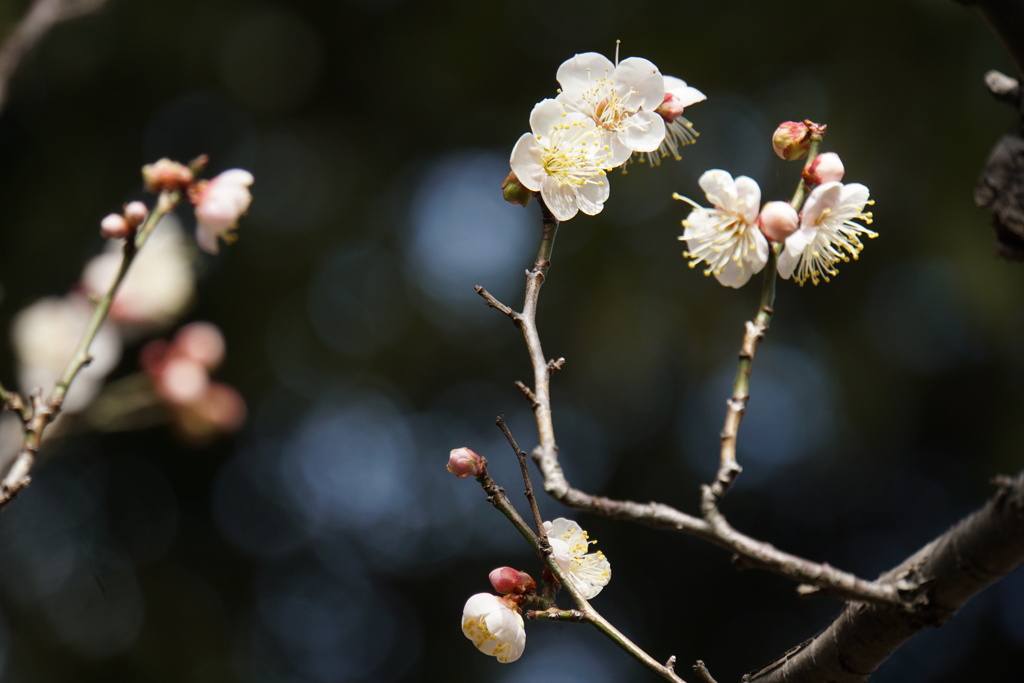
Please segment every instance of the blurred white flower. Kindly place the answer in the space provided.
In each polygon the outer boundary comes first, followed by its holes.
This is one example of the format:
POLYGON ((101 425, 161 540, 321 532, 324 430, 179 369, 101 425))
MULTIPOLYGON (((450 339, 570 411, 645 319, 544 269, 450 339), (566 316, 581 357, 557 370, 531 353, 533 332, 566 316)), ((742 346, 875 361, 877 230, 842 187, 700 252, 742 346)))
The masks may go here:
POLYGON ((611 146, 613 167, 625 162, 633 151, 652 152, 658 149, 665 137, 665 121, 655 110, 663 102, 666 92, 663 76, 653 63, 643 58, 632 57, 615 64, 599 53, 590 52, 576 55, 562 64, 557 71, 557 79, 562 89, 557 99, 571 109, 582 113, 594 120, 599 127, 611 133, 611 146))
POLYGON ((685 233, 678 239, 686 241, 688 249, 683 256, 693 259, 689 265, 693 267, 702 262, 707 264, 704 275, 714 275, 721 284, 736 288, 745 284, 752 275, 763 268, 768 258, 768 241, 756 224, 760 206, 761 193, 756 181, 744 175, 734 179, 726 170, 708 170, 698 180, 713 208, 709 209, 700 206, 688 198, 677 195, 673 196, 690 204, 694 208, 683 223, 685 233))
POLYGON ((785 240, 785 248, 778 260, 778 272, 784 278, 791 277, 802 286, 809 278, 815 286, 822 280, 827 282, 838 273, 836 263, 858 258, 863 245, 859 236, 876 237, 877 233, 852 221, 860 219, 867 224, 872 223, 872 213, 863 211, 865 206, 872 204, 867 186, 857 183, 845 185, 840 182, 828 182, 816 187, 808 197, 801 213, 800 229, 785 240))
POLYGON ((592 215, 599 213, 609 195, 609 186, 605 171, 612 167, 607 134, 589 118, 577 112, 569 112, 558 100, 546 99, 535 105, 530 117, 532 133, 526 133, 517 142, 511 154, 510 164, 521 185, 533 192, 539 191, 545 203, 559 221, 569 220, 579 211, 592 215))
MULTIPOLYGON (((195 277, 192 264, 196 253, 185 237, 178 221, 173 215, 162 219, 136 257, 114 300, 109 319, 118 322, 130 337, 160 332, 173 326, 184 314, 195 297, 195 277)), ((115 277, 122 259, 122 244, 110 243, 106 250, 89 261, 83 271, 81 287, 88 296, 99 297, 107 292, 115 277)))
POLYGON ((507 663, 517 661, 524 651, 526 637, 523 619, 518 610, 509 599, 486 593, 480 593, 472 596, 465 604, 462 619, 462 631, 482 653, 496 657, 498 662, 507 663))
POLYGON ((197 222, 196 240, 202 250, 212 254, 219 253, 219 240, 223 239, 229 243, 234 240, 233 230, 241 216, 247 212, 252 200, 249 188, 254 182, 253 174, 241 169, 231 169, 220 174, 211 180, 197 182, 189 189, 189 197, 194 205, 197 222))
POLYGON ((557 565, 565 572, 568 579, 584 598, 589 600, 599 594, 603 587, 609 583, 611 576, 610 564, 602 552, 588 553, 590 542, 587 533, 574 521, 563 518, 558 518, 551 522, 544 522, 544 528, 552 548, 552 556, 557 565))
MULTIPOLYGON (((71 359, 92 314, 93 307, 84 296, 72 294, 64 298, 50 297, 41 299, 16 314, 12 322, 11 332, 20 388, 25 395, 40 387, 46 396, 71 359)), ((68 391, 63 404, 63 412, 75 412, 85 407, 99 391, 106 375, 116 367, 121 355, 122 345, 120 337, 112 327, 104 325, 97 334, 90 348, 92 362, 82 369, 68 391)))

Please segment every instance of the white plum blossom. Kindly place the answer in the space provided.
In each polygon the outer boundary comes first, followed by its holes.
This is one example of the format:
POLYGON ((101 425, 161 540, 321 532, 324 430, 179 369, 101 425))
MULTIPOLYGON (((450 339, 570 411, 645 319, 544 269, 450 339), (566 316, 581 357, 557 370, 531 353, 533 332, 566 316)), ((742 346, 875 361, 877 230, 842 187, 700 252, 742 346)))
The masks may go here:
POLYGON ((523 186, 534 192, 540 192, 545 204, 559 221, 565 221, 575 216, 579 210, 591 216, 599 213, 609 195, 609 187, 606 171, 614 166, 607 134, 589 118, 577 112, 570 112, 558 100, 546 99, 536 105, 531 113, 530 120, 532 133, 526 133, 517 141, 510 158, 511 168, 523 186))
POLYGON ((686 81, 670 76, 664 76, 665 92, 662 102, 654 111, 661 116, 665 123, 666 130, 664 139, 658 149, 652 152, 639 153, 634 156, 653 165, 659 165, 662 159, 670 155, 676 160, 681 160, 680 148, 694 143, 698 134, 693 130, 693 124, 682 115, 685 108, 705 100, 707 96, 697 89, 687 85, 686 81))
POLYGON ((752 178, 741 176, 734 179, 727 171, 716 169, 705 172, 698 181, 713 208, 703 208, 688 198, 677 195, 673 196, 690 204, 694 208, 683 223, 685 233, 678 239, 686 241, 688 249, 683 256, 693 259, 689 265, 693 267, 702 262, 707 264, 704 275, 713 275, 721 284, 736 288, 743 286, 753 274, 759 272, 768 261, 769 243, 756 224, 759 211, 761 194, 758 184, 752 178))
POLYGON ((582 113, 591 118, 601 128, 611 134, 614 167, 626 162, 632 152, 652 152, 658 149, 665 137, 665 121, 655 110, 663 102, 666 92, 664 77, 653 63, 643 58, 631 57, 615 64, 599 53, 590 52, 576 55, 562 64, 556 74, 561 89, 557 99, 571 109, 582 113))
POLYGON ((590 543, 587 533, 574 521, 563 518, 558 518, 553 521, 544 523, 544 528, 551 546, 553 559, 579 593, 588 600, 599 594, 603 587, 609 583, 611 576, 610 564, 602 552, 587 553, 590 543))
POLYGON ((509 599, 487 593, 478 593, 469 598, 464 607, 462 619, 462 628, 464 635, 472 641, 475 647, 485 654, 496 657, 499 663, 509 663, 518 660, 524 651, 526 637, 523 619, 515 605, 509 599))
POLYGON ((196 240, 202 250, 212 254, 219 253, 219 240, 231 241, 233 237, 230 231, 236 227, 240 217, 246 213, 250 205, 252 198, 249 188, 254 182, 253 174, 241 169, 231 169, 220 174, 211 180, 195 183, 190 189, 189 196, 194 205, 197 222, 196 240))
POLYGON ((838 273, 835 264, 857 258, 863 247, 861 234, 873 239, 877 233, 853 221, 860 219, 869 225, 872 221, 871 212, 864 212, 864 207, 873 203, 869 198, 869 189, 861 184, 844 184, 836 181, 822 184, 815 188, 808 197, 801 213, 800 228, 785 240, 785 248, 778 260, 778 272, 784 278, 791 278, 802 285, 809 279, 816 285, 822 280, 827 282, 838 273))

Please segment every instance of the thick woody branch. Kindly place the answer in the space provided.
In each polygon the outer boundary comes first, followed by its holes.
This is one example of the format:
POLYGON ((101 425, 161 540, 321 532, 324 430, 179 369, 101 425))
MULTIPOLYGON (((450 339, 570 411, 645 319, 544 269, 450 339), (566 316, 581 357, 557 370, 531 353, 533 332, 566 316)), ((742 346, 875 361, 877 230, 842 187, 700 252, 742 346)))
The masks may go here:
POLYGON ((867 680, 891 654, 909 639, 925 628, 940 625, 956 614, 967 601, 983 589, 1015 570, 1024 562, 1024 472, 1013 478, 1005 477, 997 480, 998 490, 987 504, 926 545, 898 566, 882 575, 879 582, 899 589, 913 606, 911 611, 876 605, 850 603, 827 628, 765 667, 744 677, 744 681, 760 683, 859 683, 867 680))

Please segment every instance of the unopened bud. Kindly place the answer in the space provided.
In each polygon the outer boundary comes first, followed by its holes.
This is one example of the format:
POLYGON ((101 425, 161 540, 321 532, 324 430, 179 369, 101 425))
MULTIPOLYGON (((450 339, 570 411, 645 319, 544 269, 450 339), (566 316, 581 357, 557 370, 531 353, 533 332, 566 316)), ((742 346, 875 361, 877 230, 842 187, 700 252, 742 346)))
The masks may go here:
POLYGON ((101 221, 101 235, 106 239, 124 239, 130 236, 134 230, 134 226, 131 226, 123 215, 111 213, 101 221))
POLYGON ((148 215, 148 208, 143 202, 137 201, 133 201, 124 206, 124 216, 128 223, 132 228, 136 228, 144 222, 148 215))
POLYGON ((505 201, 522 206, 527 207, 534 193, 521 184, 514 172, 511 172, 502 183, 502 191, 505 201))
POLYGON ((772 143, 774 151, 780 158, 789 161, 802 159, 807 156, 811 142, 810 131, 806 123, 790 121, 781 124, 773 134, 772 143))
POLYGON ((844 178, 845 169, 839 155, 833 152, 828 152, 817 155, 811 163, 809 167, 804 171, 804 176, 808 183, 816 185, 828 182, 840 181, 844 178))
POLYGON ((534 579, 524 572, 515 569, 511 567, 500 567, 490 572, 489 579, 492 585, 497 592, 503 594, 527 594, 535 592, 537 585, 534 579))
POLYGON ((180 190, 191 184, 194 179, 194 174, 187 166, 163 157, 155 163, 144 166, 142 171, 144 183, 147 190, 155 193, 180 190))
POLYGON ((799 223, 799 218, 797 212, 789 202, 779 201, 773 201, 765 204, 757 218, 757 223, 765 237, 774 242, 782 242, 797 230, 799 223))
POLYGON ((486 460, 481 456, 469 448, 464 447, 455 449, 450 452, 450 457, 446 469, 460 479, 472 476, 475 477, 486 473, 486 460))
POLYGON ((665 94, 663 101, 655 110, 667 123, 672 123, 684 112, 685 105, 682 99, 670 92, 665 94))

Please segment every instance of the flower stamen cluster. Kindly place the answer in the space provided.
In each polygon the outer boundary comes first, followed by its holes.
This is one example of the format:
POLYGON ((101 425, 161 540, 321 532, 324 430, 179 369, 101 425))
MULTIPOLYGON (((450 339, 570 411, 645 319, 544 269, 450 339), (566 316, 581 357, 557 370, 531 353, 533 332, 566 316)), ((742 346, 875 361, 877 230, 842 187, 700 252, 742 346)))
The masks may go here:
POLYGON ((800 286, 809 280, 816 285, 838 274, 837 264, 857 259, 864 246, 862 237, 873 238, 878 234, 865 226, 872 224, 872 213, 863 209, 873 203, 866 185, 841 183, 846 168, 836 153, 815 154, 826 126, 807 121, 801 124, 790 122, 778 127, 774 141, 780 156, 787 160, 799 158, 805 142, 813 150, 802 174, 802 185, 793 202, 770 201, 759 210, 761 192, 756 182, 744 176, 734 179, 728 172, 716 169, 705 172, 698 181, 713 208, 706 208, 676 193, 673 197, 691 204, 692 210, 682 224, 686 230, 679 239, 686 241, 688 249, 682 254, 691 260, 690 267, 705 263, 704 275, 714 275, 723 286, 740 287, 764 267, 768 260, 770 243, 782 243, 777 263, 777 273, 784 278, 793 278, 800 286), (801 212, 797 213, 805 187, 812 187, 801 212))
POLYGON ((875 238, 878 233, 853 221, 860 220, 869 225, 873 220, 872 212, 864 212, 864 207, 873 204, 867 187, 859 183, 847 184, 835 181, 820 185, 811 192, 801 214, 801 228, 786 240, 785 249, 779 258, 778 269, 780 275, 785 278, 792 277, 801 286, 809 279, 814 285, 828 281, 839 273, 835 264, 857 259, 864 246, 861 237, 875 238))

